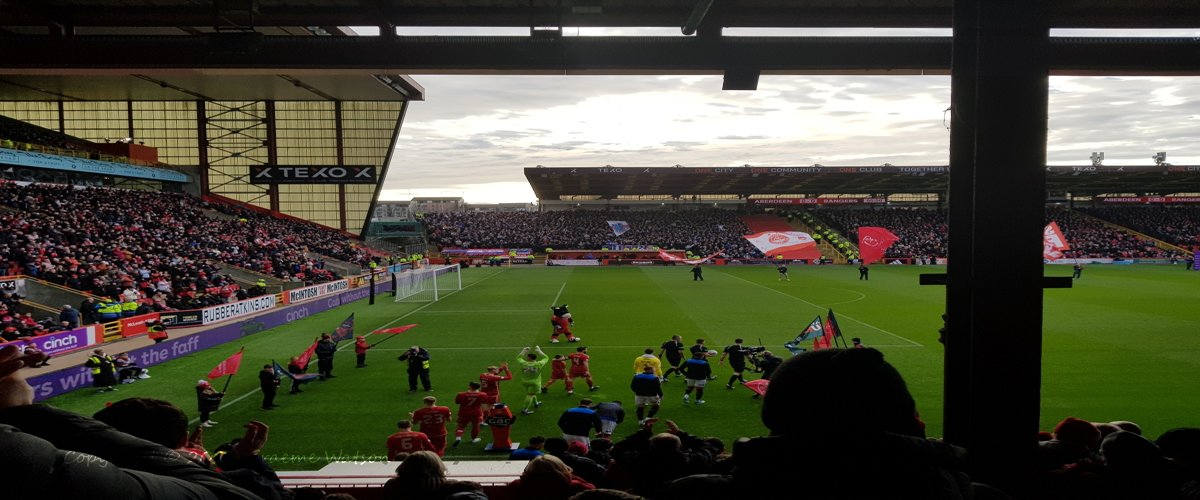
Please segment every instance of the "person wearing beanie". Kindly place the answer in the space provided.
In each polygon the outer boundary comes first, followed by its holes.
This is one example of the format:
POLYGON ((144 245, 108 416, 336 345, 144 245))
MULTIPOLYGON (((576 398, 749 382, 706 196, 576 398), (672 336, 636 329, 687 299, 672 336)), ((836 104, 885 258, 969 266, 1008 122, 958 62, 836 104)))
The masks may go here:
POLYGON ((761 420, 771 435, 736 441, 732 454, 739 461, 729 481, 717 481, 703 476, 681 479, 665 486, 668 491, 695 491, 699 480, 713 498, 731 497, 769 498, 778 491, 797 491, 795 472, 809 463, 835 464, 854 473, 853 481, 817 481, 804 483, 802 493, 805 498, 892 498, 896 499, 973 498, 975 489, 966 473, 966 451, 939 440, 927 439, 913 398, 903 377, 885 358, 883 353, 873 348, 849 349, 834 348, 802 353, 787 360, 773 373, 762 404, 761 420), (854 391, 812 391, 812 380, 840 380, 854 391), (803 422, 822 422, 823 432, 815 433, 803 422))
POLYGON ((211 427, 219 423, 209 418, 211 413, 217 411, 225 393, 217 392, 208 381, 203 379, 198 381, 195 389, 197 396, 200 426, 203 427, 211 427))
POLYGON ((1056 425, 1053 434, 1053 439, 1039 443, 1039 467, 1043 470, 1057 470, 1068 464, 1076 463, 1089 459, 1098 459, 1098 453, 1101 436, 1101 431, 1091 422, 1073 417, 1067 417, 1056 425))

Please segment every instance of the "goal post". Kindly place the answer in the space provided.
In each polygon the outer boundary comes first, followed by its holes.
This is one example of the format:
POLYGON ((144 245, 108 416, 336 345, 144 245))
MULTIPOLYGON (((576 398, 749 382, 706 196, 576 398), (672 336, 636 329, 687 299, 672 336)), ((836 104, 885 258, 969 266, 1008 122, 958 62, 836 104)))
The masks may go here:
POLYGON ((396 285, 395 302, 427 302, 438 301, 448 293, 462 289, 462 284, 460 268, 456 265, 443 265, 422 268, 395 273, 396 285))

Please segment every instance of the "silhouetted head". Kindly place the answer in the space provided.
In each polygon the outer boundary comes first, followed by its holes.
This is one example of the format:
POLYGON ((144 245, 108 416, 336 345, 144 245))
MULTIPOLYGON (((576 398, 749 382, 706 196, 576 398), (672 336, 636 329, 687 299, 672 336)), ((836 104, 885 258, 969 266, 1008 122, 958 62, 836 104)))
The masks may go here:
POLYGON ((795 424, 796 417, 802 415, 806 421, 824 422, 842 428, 829 430, 836 433, 843 432, 884 431, 915 436, 925 436, 915 411, 915 403, 900 373, 884 359, 883 354, 872 348, 857 349, 828 349, 803 353, 787 360, 774 372, 763 403, 762 420, 773 435, 785 435, 801 431, 795 424), (817 380, 835 380, 849 389, 836 391, 811 391, 812 383, 817 380))

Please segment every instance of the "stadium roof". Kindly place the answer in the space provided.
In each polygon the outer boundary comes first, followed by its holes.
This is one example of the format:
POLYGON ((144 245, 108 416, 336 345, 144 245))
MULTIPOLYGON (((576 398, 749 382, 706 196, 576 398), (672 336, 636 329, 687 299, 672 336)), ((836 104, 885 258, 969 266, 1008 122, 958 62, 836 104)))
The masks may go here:
MULTIPOLYGON (((734 79, 765 74, 946 74, 950 68, 950 37, 856 37, 722 36, 730 28, 862 27, 885 28, 950 28, 952 0, 726 0, 710 2, 691 0, 291 0, 225 0, 214 2, 185 0, 0 0, 0 34, 6 41, 5 72, 109 68, 136 75, 164 69, 252 69, 292 75, 319 69, 364 74, 476 73, 678 73, 734 75, 734 79), (532 36, 392 36, 396 27, 516 27, 530 30, 532 36), (565 36, 571 27, 682 27, 698 36, 565 36), (374 26, 387 36, 353 37, 344 26, 374 26)), ((1049 55, 1053 74, 1200 74, 1200 38, 1054 38, 1049 55)), ((1190 0, 1059 0, 1047 3, 1052 28, 1193 28, 1200 25, 1200 12, 1190 0)))
POLYGON ((4 74, 0 70, 0 101, 47 101, 54 100, 75 101, 172 101, 187 100, 226 101, 259 100, 302 101, 324 100, 365 101, 423 100, 424 89, 409 77, 398 75, 367 75, 359 73, 343 74, 331 71, 320 74, 258 74, 209 71, 143 72, 123 74, 59 74, 4 74))
MULTIPOLYGON (((949 166, 825 166, 818 165, 789 167, 667 167, 525 168, 525 176, 540 200, 554 200, 575 195, 615 198, 619 195, 678 196, 709 195, 803 194, 807 195, 838 194, 945 193, 948 187, 949 166)), ((1081 166, 1047 166, 1046 191, 1082 195, 1114 193, 1168 194, 1200 191, 1200 166, 1081 166)))
MULTIPOLYGON (((147 27, 163 33, 202 31, 216 27, 249 23, 285 32, 318 26, 329 32, 339 26, 573 26, 683 26, 700 3, 694 0, 374 0, 249 0, 204 2, 189 0, 5 0, 5 26, 28 28, 52 25, 75 27, 147 27)), ((952 0, 727 0, 713 3, 706 15, 727 27, 950 27, 952 0)), ((1192 28, 1200 24, 1200 16, 1191 0, 1057 0, 1048 4, 1052 26, 1082 28, 1133 27, 1159 28, 1170 27, 1192 28)))

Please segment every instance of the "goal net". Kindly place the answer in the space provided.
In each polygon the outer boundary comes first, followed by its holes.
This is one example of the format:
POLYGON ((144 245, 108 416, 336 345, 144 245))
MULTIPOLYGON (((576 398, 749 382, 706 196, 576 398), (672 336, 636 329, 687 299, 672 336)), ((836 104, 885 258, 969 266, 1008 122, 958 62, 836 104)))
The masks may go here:
POLYGON ((449 293, 463 289, 459 265, 443 265, 411 270, 392 274, 395 281, 395 302, 426 302, 437 301, 449 293))

